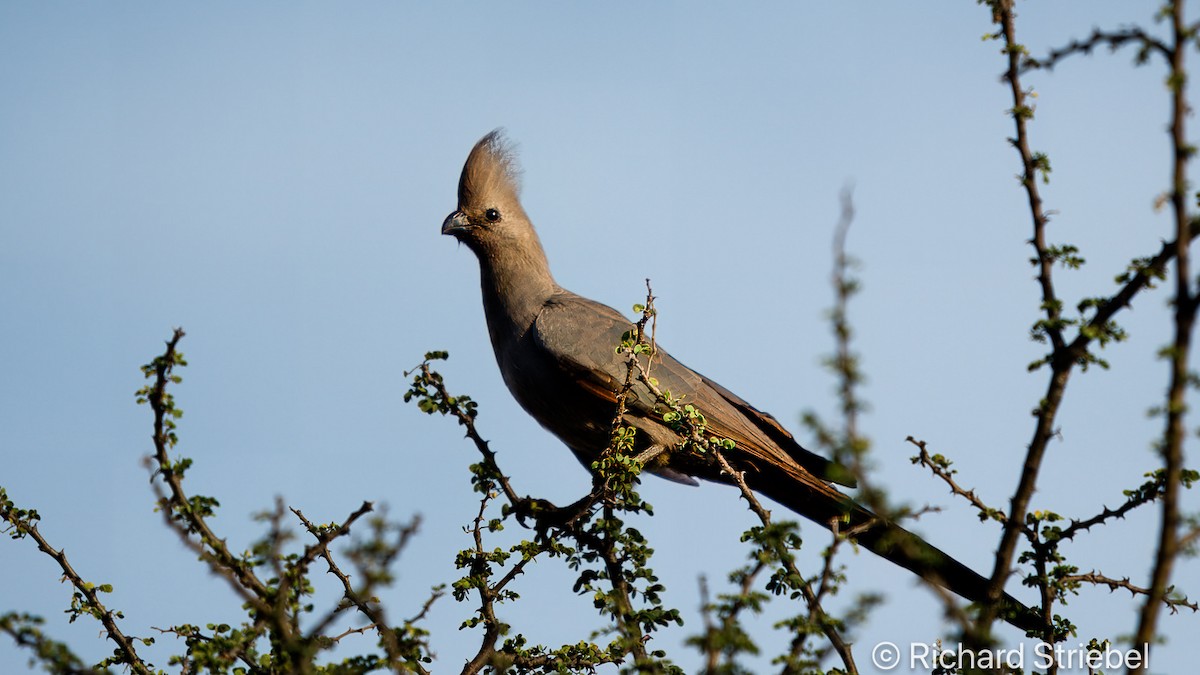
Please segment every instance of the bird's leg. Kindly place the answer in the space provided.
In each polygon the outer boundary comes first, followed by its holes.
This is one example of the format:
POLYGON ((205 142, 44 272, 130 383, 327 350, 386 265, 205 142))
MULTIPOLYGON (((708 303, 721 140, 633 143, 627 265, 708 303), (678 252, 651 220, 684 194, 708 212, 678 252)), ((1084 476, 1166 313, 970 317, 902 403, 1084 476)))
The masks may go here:
POLYGON ((512 510, 518 521, 524 527, 534 529, 538 540, 547 540, 551 530, 567 531, 575 529, 578 521, 590 511, 592 506, 599 501, 598 495, 593 492, 566 506, 560 507, 545 499, 527 497, 513 504, 512 510), (526 520, 533 519, 532 527, 526 520))
MULTIPOLYGON (((550 529, 571 530, 589 513, 594 505, 600 501, 603 490, 598 487, 591 492, 573 503, 564 507, 559 507, 546 500, 527 498, 519 504, 514 504, 514 511, 523 526, 527 526, 524 519, 530 516, 534 521, 534 528, 540 537, 546 537, 550 529)), ((653 444, 633 458, 643 467, 665 453, 670 448, 661 444, 653 444)))

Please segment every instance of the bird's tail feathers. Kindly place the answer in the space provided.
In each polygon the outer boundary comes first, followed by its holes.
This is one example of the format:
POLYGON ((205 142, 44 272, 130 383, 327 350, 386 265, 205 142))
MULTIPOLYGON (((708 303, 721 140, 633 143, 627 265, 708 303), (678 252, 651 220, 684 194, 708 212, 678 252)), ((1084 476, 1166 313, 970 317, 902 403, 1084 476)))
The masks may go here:
MULTIPOLYGON (((847 533, 852 540, 876 554, 930 582, 942 587, 972 602, 981 603, 986 600, 990 581, 962 563, 900 526, 879 517, 827 484, 824 490, 797 490, 795 480, 791 478, 755 486, 758 490, 792 510, 828 528, 847 533)), ((1006 593, 1000 599, 1000 616, 1011 625, 1026 631, 1042 630, 1042 617, 1006 593)))

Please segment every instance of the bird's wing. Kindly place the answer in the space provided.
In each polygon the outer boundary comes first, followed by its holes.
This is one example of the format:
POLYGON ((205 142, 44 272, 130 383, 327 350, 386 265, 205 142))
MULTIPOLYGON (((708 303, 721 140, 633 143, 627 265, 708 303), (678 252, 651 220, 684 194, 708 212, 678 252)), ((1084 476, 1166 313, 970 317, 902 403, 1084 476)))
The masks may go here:
MULTIPOLYGON (((585 391, 614 405, 628 373, 624 356, 616 353, 625 332, 633 328, 633 323, 608 306, 562 291, 547 301, 534 321, 532 335, 534 342, 546 356, 585 391)), ((636 389, 630 392, 626 402, 628 408, 648 413, 653 407, 654 402, 642 386, 640 394, 636 389)))
MULTIPOLYGON (((690 403, 706 416, 709 432, 734 441, 751 465, 757 459, 769 466, 779 467, 794 475, 810 474, 809 478, 832 481, 853 487, 849 471, 805 449, 770 415, 757 409, 719 384, 695 372, 659 348, 650 369, 650 375, 657 379, 659 388, 685 403, 690 403)), ((624 355, 616 353, 624 335, 634 324, 611 307, 564 291, 547 302, 534 323, 533 337, 540 348, 585 391, 614 405, 626 378, 627 367, 624 355)), ((635 383, 625 403, 630 413, 664 425, 661 414, 667 410, 643 384, 635 383)))
MULTIPOLYGON (((817 477, 848 487, 856 487, 856 482, 848 469, 806 449, 770 414, 756 408, 726 388, 699 374, 702 385, 695 392, 694 404, 708 419, 709 429, 720 436, 734 440, 738 446, 767 459, 778 461, 782 455, 796 464, 817 477), (708 410, 721 411, 721 414, 709 414, 708 410)), ((668 355, 664 355, 664 364, 687 369, 668 355)))

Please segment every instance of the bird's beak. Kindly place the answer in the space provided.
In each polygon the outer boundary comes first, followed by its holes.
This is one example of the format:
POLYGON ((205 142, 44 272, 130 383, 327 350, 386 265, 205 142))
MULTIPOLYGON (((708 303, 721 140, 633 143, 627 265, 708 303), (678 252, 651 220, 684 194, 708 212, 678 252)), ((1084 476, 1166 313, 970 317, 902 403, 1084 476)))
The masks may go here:
POLYGON ((442 235, 456 235, 469 229, 470 224, 465 214, 460 211, 454 211, 444 220, 441 231, 442 235))

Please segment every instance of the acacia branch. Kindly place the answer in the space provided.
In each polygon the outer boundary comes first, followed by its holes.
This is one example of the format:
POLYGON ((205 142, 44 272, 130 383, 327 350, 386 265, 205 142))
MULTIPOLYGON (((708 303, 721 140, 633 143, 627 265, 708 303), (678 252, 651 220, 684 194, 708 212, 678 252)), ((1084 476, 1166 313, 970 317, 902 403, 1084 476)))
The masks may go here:
MULTIPOLYGON (((269 671, 260 666, 254 658, 247 653, 247 649, 253 645, 254 640, 246 640, 236 649, 228 649, 222 652, 222 657, 235 657, 245 665, 246 672, 254 674, 265 674, 269 671)), ((164 629, 153 626, 150 627, 162 634, 170 634, 185 640, 196 640, 204 642, 213 642, 213 637, 204 634, 194 627, 182 628, 178 626, 172 626, 164 629)), ((182 673, 189 673, 195 664, 195 660, 183 661, 182 673)), ((261 620, 255 626, 257 634, 262 625, 261 620)))
POLYGON ((462 406, 460 397, 452 396, 448 391, 441 376, 430 368, 428 355, 427 359, 415 368, 404 373, 405 378, 419 371, 422 384, 433 386, 436 395, 433 399, 443 412, 452 416, 466 429, 465 437, 471 440, 482 457, 484 465, 499 484, 510 504, 515 508, 521 505, 529 505, 531 501, 528 497, 520 497, 513 488, 508 477, 500 469, 496 460, 496 453, 490 449, 489 442, 480 435, 476 427, 474 409, 462 406))
POLYGON ((1103 31, 1095 28, 1089 37, 1081 40, 1074 40, 1064 47, 1050 50, 1046 57, 1038 59, 1027 56, 1021 62, 1021 72, 1038 69, 1051 70, 1062 60, 1077 54, 1090 55, 1096 46, 1107 46, 1114 52, 1123 47, 1130 45, 1140 45, 1142 50, 1139 56, 1139 62, 1143 62, 1151 53, 1158 54, 1170 62, 1172 55, 1171 47, 1138 27, 1126 27, 1113 31, 1103 31))
POLYGON ((1059 540, 1072 539, 1081 532, 1102 524, 1111 519, 1123 519, 1126 514, 1135 508, 1154 501, 1162 496, 1165 487, 1164 478, 1161 474, 1154 479, 1144 484, 1138 489, 1131 492, 1124 503, 1114 510, 1106 507, 1098 514, 1089 518, 1080 520, 1072 519, 1070 525, 1061 529, 1057 536, 1059 540))
POLYGON ((1027 511, 1048 442, 1053 437, 1054 421, 1074 362, 1065 355, 1065 343, 1062 332, 1061 303, 1055 293, 1052 278, 1053 259, 1047 248, 1045 230, 1048 221, 1036 182, 1036 175, 1039 167, 1030 147, 1026 122, 1034 114, 1026 99, 1026 92, 1020 80, 1022 47, 1016 40, 1012 0, 997 0, 992 3, 993 19, 1001 27, 996 36, 1002 37, 1008 64, 1004 79, 1008 82, 1013 102, 1012 113, 1016 135, 1010 141, 1019 154, 1023 170, 1021 182, 1026 191, 1033 227, 1033 236, 1030 242, 1035 250, 1039 284, 1042 296, 1042 308, 1047 317, 1038 324, 1052 344, 1051 366, 1052 372, 1046 393, 1036 413, 1037 422, 1027 453, 1018 485, 1011 500, 1009 515, 1005 520, 985 603, 977 624, 977 632, 986 636, 998 613, 1004 586, 1012 570, 1017 545, 1023 531, 1024 516, 1027 511))
POLYGON ((954 471, 948 469, 927 452, 927 443, 923 440, 917 440, 910 436, 905 439, 919 449, 919 454, 913 461, 927 468, 937 477, 947 484, 953 494, 963 498, 979 511, 981 518, 991 518, 1004 524, 1008 517, 1001 511, 989 506, 979 498, 973 489, 964 489, 953 477, 954 471))
MULTIPOLYGON (((1183 22, 1183 0, 1173 0, 1169 5, 1172 34, 1171 38, 1168 82, 1172 105, 1170 132, 1172 151, 1172 181, 1170 200, 1175 223, 1175 259, 1174 338, 1170 353, 1170 384, 1167 397, 1165 429, 1161 451, 1164 464, 1164 489, 1161 501, 1162 519, 1148 595, 1141 611, 1133 645, 1146 650, 1155 635, 1161 606, 1169 592, 1171 575, 1179 550, 1180 523, 1179 496, 1182 480, 1186 406, 1185 395, 1191 376, 1188 367, 1197 309, 1197 300, 1191 288, 1190 249, 1187 238, 1192 225, 1187 204, 1188 181, 1187 164, 1194 151, 1186 136, 1186 119, 1190 111, 1186 98, 1186 73, 1185 54, 1194 41, 1194 36, 1183 22)), ((1147 659, 1143 659, 1131 672, 1141 672, 1147 659)))
MULTIPOLYGON (((325 541, 325 545, 317 545, 317 555, 326 562, 329 573, 333 574, 342 584, 344 598, 370 620, 374 626, 387 655, 390 667, 397 673, 412 671, 425 675, 429 672, 418 662, 405 656, 394 630, 389 627, 383 608, 369 598, 369 588, 364 592, 355 589, 348 576, 335 561, 325 541)), ((329 534, 311 522, 299 510, 292 508, 293 512, 301 521, 308 532, 320 541, 329 534)), ((403 544, 416 529, 415 523, 401 530, 401 540, 396 550, 403 548, 403 544)), ((370 503, 365 501, 358 511, 351 515, 349 522, 370 510, 370 503)))
MULTIPOLYGON (((638 351, 630 350, 629 372, 622 394, 627 395, 635 379, 647 388, 657 401, 677 415, 682 424, 676 431, 684 436, 682 444, 703 453, 715 462, 722 473, 731 477, 766 530, 772 527, 771 516, 745 481, 743 473, 734 469, 716 444, 707 439, 681 406, 658 387, 649 370, 636 357, 638 351)), ((773 553, 798 588, 809 609, 809 623, 819 627, 841 659, 848 673, 858 673, 851 647, 837 630, 836 623, 823 609, 820 601, 828 588, 825 584, 816 592, 795 565, 793 556, 783 545, 777 545, 773 553)), ((838 365, 845 372, 853 371, 853 358, 848 349, 849 327, 845 320, 845 304, 853 290, 843 276, 850 261, 844 252, 844 241, 853 216, 852 202, 848 191, 843 193, 841 218, 835 240, 836 258, 835 280, 839 298, 835 320, 835 331, 839 337, 838 365)), ((841 390, 843 411, 853 426, 859 406, 854 395, 855 377, 848 377, 841 390)), ((641 344, 647 319, 654 315, 652 293, 647 279, 647 302, 641 321, 635 325, 636 344, 641 344)), ((831 556, 823 566, 822 579, 826 582, 831 574, 831 556)), ((793 652, 798 652, 803 646, 806 635, 801 634, 793 642, 793 652)), ((652 362, 655 349, 651 346, 648 360, 652 362)))
POLYGON ((363 634, 370 630, 379 628, 377 625, 372 623, 358 628, 349 628, 339 634, 329 638, 332 642, 337 643, 349 635, 363 634))
MULTIPOLYGON (((723 474, 730 476, 738 487, 752 510, 758 517, 764 528, 772 528, 771 513, 763 506, 746 482, 743 473, 735 470, 717 446, 704 436, 701 430, 691 422, 682 407, 663 392, 651 376, 649 370, 636 357, 638 351, 630 350, 629 373, 623 391, 626 395, 635 380, 647 388, 657 401, 666 406, 682 420, 682 427, 676 431, 683 435, 683 445, 689 445, 711 458, 723 474)), ((848 673, 857 673, 851 647, 842 637, 835 626, 835 621, 825 613, 820 603, 821 598, 795 566, 794 558, 784 546, 777 546, 773 553, 799 589, 809 609, 809 621, 819 627, 841 658, 848 673)), ((647 281, 648 296, 642 319, 635 327, 635 345, 641 344, 646 320, 653 315, 653 297, 647 281)), ((654 353, 651 345, 650 360, 654 353)))
MULTIPOLYGON (((811 617, 818 623, 838 652, 849 672, 857 672, 849 644, 844 641, 833 626, 833 621, 821 608, 818 597, 796 567, 789 551, 777 549, 776 553, 785 568, 797 581, 810 609, 811 617)), ((772 523, 770 511, 763 506, 744 478, 744 473, 734 469, 720 450, 707 440, 694 425, 687 424, 685 430, 687 435, 685 442, 697 448, 704 448, 706 453, 711 455, 721 472, 731 477, 751 509, 758 517, 763 526, 769 528, 772 523)), ((639 371, 637 379, 650 390, 657 400, 670 408, 673 412, 682 413, 682 408, 659 389, 639 363, 634 364, 639 371)))
POLYGON ((197 551, 213 571, 229 581, 236 592, 260 612, 270 613, 271 609, 267 600, 271 596, 266 586, 254 573, 248 564, 233 555, 222 540, 210 529, 205 518, 198 513, 183 487, 180 472, 170 458, 168 448, 174 444, 173 423, 168 420, 175 412, 173 401, 167 391, 167 383, 173 379, 172 371, 182 360, 176 347, 185 334, 182 328, 177 328, 168 342, 166 352, 151 363, 155 381, 145 396, 154 414, 154 476, 160 476, 168 488, 169 494, 158 493, 164 521, 189 547, 197 551), (192 533, 199 535, 199 542, 192 539, 192 533))
POLYGON ((1190 531, 1180 536, 1178 544, 1180 551, 1185 551, 1190 547, 1200 541, 1200 527, 1193 527, 1190 531))
POLYGON ((484 577, 484 582, 475 586, 481 602, 479 612, 484 628, 484 635, 476 655, 465 665, 462 671, 463 675, 467 675, 478 672, 495 660, 497 655, 496 644, 502 634, 502 625, 496 616, 494 608, 496 589, 487 583, 486 576, 488 565, 482 539, 483 518, 490 497, 486 494, 480 501, 480 506, 472 528, 474 547, 470 572, 472 577, 484 577))
MULTIPOLYGON (((996 36, 1003 39, 1008 65, 1004 78, 1010 85, 1014 103, 1012 111, 1017 135, 1012 141, 1020 156, 1024 172, 1020 179, 1027 192, 1034 231, 1032 242, 1036 253, 1045 319, 1039 324, 1051 341, 1053 348, 1048 362, 1052 371, 1046 390, 1035 413, 1037 419, 1017 487, 1012 498, 989 587, 989 600, 997 600, 1012 569, 1016 548, 1048 443, 1055 436, 1055 421, 1072 369, 1087 356, 1087 350, 1117 312, 1130 305, 1132 299, 1161 275, 1167 263, 1186 249, 1189 242, 1200 232, 1181 210, 1175 240, 1165 245, 1158 255, 1136 268, 1115 295, 1096 305, 1096 312, 1088 323, 1070 343, 1065 343, 1061 330, 1060 302, 1054 292, 1050 270, 1053 259, 1045 242, 1046 215, 1042 208, 1035 178, 1039 160, 1030 150, 1026 122, 1033 112, 1026 102, 1026 93, 1020 81, 1024 48, 1016 41, 1012 0, 997 0, 991 3, 994 19, 1001 27, 996 36)), ((990 602, 978 621, 981 629, 995 620, 997 604, 990 602)), ((1178 203, 1182 206, 1181 192, 1177 189, 1178 203)))
MULTIPOLYGON (((405 400, 420 396, 422 411, 452 415, 466 430, 466 434, 483 457, 481 475, 496 484, 505 495, 512 510, 523 523, 526 516, 533 517, 538 534, 539 552, 549 550, 553 540, 552 530, 573 538, 599 557, 612 586, 614 605, 612 612, 619 633, 627 638, 626 653, 632 655, 637 666, 644 667, 651 664, 644 645, 646 637, 633 613, 632 590, 623 573, 623 561, 609 537, 585 531, 582 526, 597 504, 604 503, 604 518, 613 519, 613 489, 607 477, 597 476, 591 492, 573 504, 560 508, 544 500, 519 496, 506 475, 499 468, 495 454, 475 427, 474 403, 466 397, 455 397, 446 390, 443 378, 429 367, 430 359, 446 357, 443 353, 431 352, 423 363, 406 374, 420 372, 405 400)), ((485 625, 484 642, 474 658, 468 663, 464 672, 475 672, 497 659, 523 667, 531 667, 534 663, 570 665, 571 657, 500 654, 495 647, 500 635, 492 606, 495 594, 522 572, 528 561, 522 561, 494 586, 481 590, 481 616, 485 625)), ((639 466, 666 449, 652 448, 633 459, 639 466)), ((618 452, 615 445, 605 450, 603 458, 618 452)), ((482 551, 482 541, 476 540, 475 552, 482 551)), ((648 312, 640 325, 644 327, 649 318, 648 312)), ((474 532, 480 536, 478 521, 479 515, 474 532)), ((612 662, 608 656, 599 662, 612 662)))
MULTIPOLYGON (((299 579, 306 578, 311 564, 318 558, 327 554, 329 545, 336 539, 349 534, 351 525, 364 515, 374 510, 373 504, 365 500, 361 506, 349 515, 342 524, 325 527, 313 525, 298 509, 292 507, 288 508, 299 519, 306 529, 317 541, 306 546, 301 556, 289 566, 289 574, 282 574, 279 591, 280 596, 286 597, 294 578, 299 579)), ((349 606, 340 604, 331 609, 309 632, 309 636, 320 636, 349 606)))
MULTIPOLYGON (((1093 571, 1083 574, 1069 575, 1062 577, 1062 582, 1076 582, 1107 586, 1111 592, 1120 589, 1124 589, 1130 592, 1132 596, 1152 596, 1151 589, 1133 585, 1128 576, 1118 580, 1093 571)), ((1200 605, 1190 601, 1185 597, 1173 597, 1168 593, 1159 599, 1166 608, 1173 614, 1178 612, 1179 608, 1186 608, 1195 612, 1200 610, 1200 605)))
POLYGON ((1181 236, 1171 241, 1163 243, 1158 253, 1134 266, 1134 272, 1116 293, 1101 302, 1086 326, 1071 342, 1067 348, 1065 358, 1072 364, 1081 360, 1095 338, 1096 332, 1106 326, 1119 311, 1129 308, 1134 297, 1142 291, 1153 287, 1153 281, 1163 278, 1167 265, 1177 256, 1181 244, 1186 248, 1200 233, 1200 220, 1192 219, 1183 227, 1181 236))
MULTIPOLYGON (((781 547, 775 553, 780 563, 796 583, 809 609, 809 620, 819 627, 841 659, 848 673, 858 673, 850 645, 842 637, 835 627, 834 622, 821 606, 820 599, 796 566, 791 552, 781 547)), ((713 449, 712 453, 715 460, 722 471, 733 479, 750 508, 758 517, 764 528, 772 527, 771 513, 763 506, 745 480, 744 473, 736 470, 728 461, 720 450, 713 449)))
POLYGON ((133 644, 133 639, 125 635, 116 622, 116 616, 99 599, 96 586, 83 580, 70 563, 63 549, 55 550, 42 535, 35 523, 25 522, 10 518, 7 508, 4 513, 5 518, 21 535, 28 536, 37 544, 39 550, 56 561, 63 573, 63 578, 70 582, 76 593, 83 597, 81 612, 91 615, 103 625, 106 635, 117 645, 119 658, 114 662, 128 665, 131 670, 139 675, 151 675, 154 671, 138 655, 133 644))

